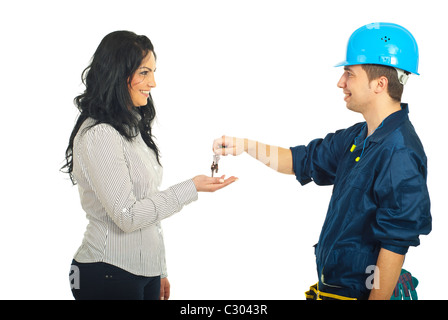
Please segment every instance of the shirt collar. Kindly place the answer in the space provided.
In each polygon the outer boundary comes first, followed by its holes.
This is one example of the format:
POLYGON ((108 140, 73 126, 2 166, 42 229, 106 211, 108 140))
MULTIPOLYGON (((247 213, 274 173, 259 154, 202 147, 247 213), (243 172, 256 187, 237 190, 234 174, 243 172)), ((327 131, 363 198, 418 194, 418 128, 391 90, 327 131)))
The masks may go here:
POLYGON ((400 126, 402 122, 408 119, 408 115, 409 111, 407 103, 401 103, 401 110, 393 113, 386 118, 384 120, 381 128, 379 128, 368 138, 369 142, 373 142, 377 143, 384 139, 387 136, 398 127, 400 126))

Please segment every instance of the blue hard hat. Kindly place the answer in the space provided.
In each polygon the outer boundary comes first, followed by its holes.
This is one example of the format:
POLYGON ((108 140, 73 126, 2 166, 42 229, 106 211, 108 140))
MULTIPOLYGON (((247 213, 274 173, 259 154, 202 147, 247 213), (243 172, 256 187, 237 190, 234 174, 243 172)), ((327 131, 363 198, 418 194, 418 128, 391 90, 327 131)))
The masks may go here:
POLYGON ((376 64, 389 66, 404 70, 404 71, 419 75, 418 70, 418 66, 419 56, 417 42, 408 30, 397 24, 379 22, 381 23, 372 23, 364 26, 356 30, 349 39, 347 47, 346 60, 336 65, 336 67, 363 64, 376 64))

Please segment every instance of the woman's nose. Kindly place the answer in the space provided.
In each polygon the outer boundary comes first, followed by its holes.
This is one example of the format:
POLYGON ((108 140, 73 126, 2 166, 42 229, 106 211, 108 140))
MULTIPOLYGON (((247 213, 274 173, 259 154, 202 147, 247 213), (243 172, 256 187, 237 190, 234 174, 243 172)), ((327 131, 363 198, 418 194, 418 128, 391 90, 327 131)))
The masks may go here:
POLYGON ((148 85, 148 86, 152 88, 156 87, 156 83, 155 78, 153 73, 149 78, 148 85))

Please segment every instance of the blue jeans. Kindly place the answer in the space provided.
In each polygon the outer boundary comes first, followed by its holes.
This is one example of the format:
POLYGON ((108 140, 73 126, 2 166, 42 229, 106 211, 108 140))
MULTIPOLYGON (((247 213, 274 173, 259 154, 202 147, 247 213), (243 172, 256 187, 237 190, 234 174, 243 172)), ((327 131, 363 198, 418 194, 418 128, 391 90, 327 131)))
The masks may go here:
POLYGON ((73 259, 69 277, 72 293, 76 300, 159 300, 160 294, 160 276, 148 277, 135 275, 115 266, 105 263, 100 262, 92 263, 80 263, 73 259))

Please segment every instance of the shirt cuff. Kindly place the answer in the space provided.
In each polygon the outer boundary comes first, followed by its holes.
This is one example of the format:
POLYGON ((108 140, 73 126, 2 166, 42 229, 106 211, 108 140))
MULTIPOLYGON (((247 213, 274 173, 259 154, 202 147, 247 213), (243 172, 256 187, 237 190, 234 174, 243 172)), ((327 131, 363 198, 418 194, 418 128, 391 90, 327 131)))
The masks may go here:
POLYGON ((312 181, 312 178, 308 176, 303 175, 303 169, 305 160, 307 153, 306 148, 303 144, 299 146, 291 147, 290 148, 292 154, 293 166, 293 170, 295 174, 297 181, 299 181, 302 186, 307 184, 312 181))
POLYGON ((181 207, 190 203, 197 200, 198 198, 198 193, 196 189, 195 185, 192 179, 190 179, 175 185, 171 186, 170 188, 175 194, 177 196, 178 202, 181 207))
POLYGON ((381 247, 385 249, 398 254, 405 255, 407 252, 409 248, 408 246, 402 247, 404 246, 396 246, 388 244, 382 244, 381 247))

